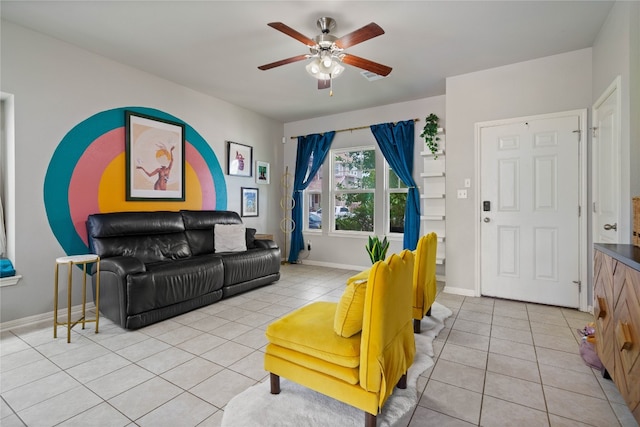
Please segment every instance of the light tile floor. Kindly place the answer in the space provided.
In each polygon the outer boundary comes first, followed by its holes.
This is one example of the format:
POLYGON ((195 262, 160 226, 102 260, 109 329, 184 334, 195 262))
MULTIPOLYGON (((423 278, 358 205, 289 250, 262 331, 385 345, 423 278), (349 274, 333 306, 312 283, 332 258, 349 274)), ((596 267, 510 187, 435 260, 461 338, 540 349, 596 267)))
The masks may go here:
MULTIPOLYGON (((268 377, 262 366, 266 326, 281 315, 315 300, 338 300, 351 271, 303 265, 283 265, 281 281, 136 331, 125 331, 102 317, 99 335, 76 325, 69 345, 61 328, 58 340, 53 340, 51 322, 2 332, 0 336, 0 423, 3 427, 20 426, 220 426, 225 405, 233 396, 268 377)), ((420 378, 418 386, 421 397, 410 422, 411 427, 438 426, 637 426, 614 385, 586 366, 579 355, 577 331, 593 318, 589 315, 574 310, 486 298, 470 298, 440 292, 437 300, 454 311, 435 341, 436 364, 420 378)))

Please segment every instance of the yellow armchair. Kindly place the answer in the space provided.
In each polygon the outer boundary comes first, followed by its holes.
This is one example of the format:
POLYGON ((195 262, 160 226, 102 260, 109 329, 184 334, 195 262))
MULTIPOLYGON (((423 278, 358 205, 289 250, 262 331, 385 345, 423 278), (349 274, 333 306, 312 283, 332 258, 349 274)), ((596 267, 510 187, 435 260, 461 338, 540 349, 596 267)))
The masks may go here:
MULTIPOLYGON (((396 385, 400 388, 406 388, 406 374, 415 357, 415 342, 412 329, 411 306, 411 282, 414 266, 414 256, 411 251, 405 250, 398 254, 393 254, 387 260, 376 262, 365 277, 366 281, 350 281, 340 303, 318 302, 307 305, 285 316, 269 325, 265 333, 269 341, 266 349, 264 363, 265 369, 270 372, 271 394, 280 393, 280 376, 350 405, 365 411, 365 426, 375 426, 377 415, 396 385), (358 316, 361 308, 362 324, 361 331, 357 331, 356 322, 347 322, 350 330, 346 334, 338 317, 345 314, 345 308, 350 316, 358 316)), ((354 277, 358 279, 364 278, 360 275, 354 277)))
POLYGON ((436 282, 436 264, 437 234, 433 232, 421 237, 414 252, 415 256, 415 264, 413 276, 413 324, 415 333, 420 333, 421 320, 425 315, 430 316, 432 304, 435 302, 437 287, 436 282))

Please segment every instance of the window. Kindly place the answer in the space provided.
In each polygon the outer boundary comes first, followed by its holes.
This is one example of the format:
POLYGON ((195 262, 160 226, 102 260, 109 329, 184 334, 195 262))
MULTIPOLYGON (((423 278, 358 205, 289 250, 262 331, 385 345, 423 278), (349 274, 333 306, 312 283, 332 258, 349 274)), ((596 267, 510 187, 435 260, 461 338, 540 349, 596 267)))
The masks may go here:
MULTIPOLYGON (((15 146, 15 116, 14 95, 0 91, 0 199, 3 206, 3 214, 5 230, 5 244, 4 248, 0 248, 0 252, 4 252, 3 256, 10 259, 16 269, 15 250, 15 146)), ((0 286, 7 286, 16 285, 22 276, 18 274, 14 276, 0 279, 0 286)))
POLYGON ((405 213, 405 209, 407 198, 408 188, 393 170, 391 167, 387 167, 388 174, 387 197, 387 206, 389 207, 388 216, 388 233, 404 233, 405 213))
POLYGON ((403 237, 405 221, 405 210, 408 194, 408 188, 383 158, 382 153, 372 146, 340 148, 331 150, 328 159, 306 189, 304 199, 306 216, 305 230, 319 233, 323 230, 330 232, 372 235, 373 234, 393 236, 397 239, 403 237), (323 173, 329 176, 329 183, 323 182, 323 173), (376 174, 376 164, 383 172, 376 174), (322 202, 326 211, 323 216, 322 202), (377 198, 376 188, 379 192, 377 198))
POLYGON ((355 148, 332 150, 331 155, 331 168, 333 172, 331 189, 332 211, 331 217, 333 230, 360 232, 365 232, 369 233, 374 231, 374 225, 376 174, 375 168, 376 160, 375 148, 369 147, 364 148, 355 148))
POLYGON ((305 191, 306 195, 306 200, 308 212, 307 224, 306 225, 307 230, 322 230, 322 211, 321 207, 322 193, 322 182, 323 175, 321 167, 305 191))

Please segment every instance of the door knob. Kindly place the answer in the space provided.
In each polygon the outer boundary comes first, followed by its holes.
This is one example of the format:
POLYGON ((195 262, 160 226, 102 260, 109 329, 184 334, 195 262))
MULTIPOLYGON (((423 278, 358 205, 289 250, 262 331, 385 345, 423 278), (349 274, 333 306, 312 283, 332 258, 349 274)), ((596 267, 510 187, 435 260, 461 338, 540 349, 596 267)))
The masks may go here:
POLYGON ((608 231, 609 230, 613 230, 617 231, 617 223, 612 224, 614 225, 610 224, 604 224, 603 228, 608 231))
POLYGON ((489 223, 490 222, 490 218, 486 217, 482 220, 486 223, 489 223))

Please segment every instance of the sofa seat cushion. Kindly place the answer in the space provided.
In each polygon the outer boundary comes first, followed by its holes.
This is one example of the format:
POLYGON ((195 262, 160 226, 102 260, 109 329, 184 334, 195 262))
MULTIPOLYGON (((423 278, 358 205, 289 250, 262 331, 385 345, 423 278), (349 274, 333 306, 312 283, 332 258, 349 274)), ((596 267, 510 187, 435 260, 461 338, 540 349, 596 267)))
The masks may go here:
POLYGON ((127 276, 127 315, 137 314, 189 300, 221 289, 223 285, 223 267, 222 262, 219 258, 212 256, 202 256, 145 265, 147 271, 127 276))
POLYGON ((270 343, 318 359, 347 368, 357 368, 360 363, 360 351, 361 333, 348 338, 341 337, 334 332, 333 325, 337 304, 332 302, 316 302, 303 307, 271 323, 266 330, 266 335, 270 343))
POLYGON ((225 252, 215 253, 221 258, 224 265, 224 286, 228 286, 248 281, 256 278, 278 273, 280 268, 280 260, 279 250, 275 249, 253 249, 242 252, 225 252))
POLYGON ((266 353, 286 361, 294 363, 305 368, 311 369, 341 380, 353 385, 358 384, 360 369, 359 367, 352 368, 341 366, 337 364, 328 362, 321 359, 270 343, 266 348, 266 353))

